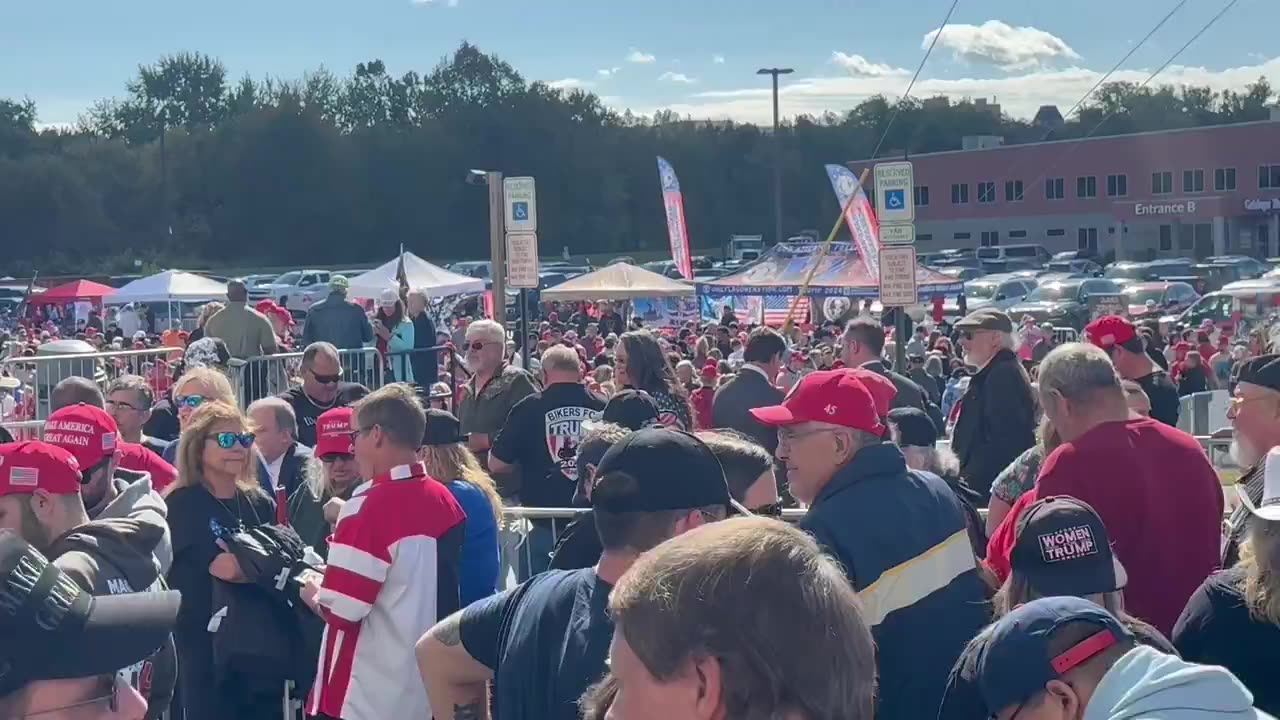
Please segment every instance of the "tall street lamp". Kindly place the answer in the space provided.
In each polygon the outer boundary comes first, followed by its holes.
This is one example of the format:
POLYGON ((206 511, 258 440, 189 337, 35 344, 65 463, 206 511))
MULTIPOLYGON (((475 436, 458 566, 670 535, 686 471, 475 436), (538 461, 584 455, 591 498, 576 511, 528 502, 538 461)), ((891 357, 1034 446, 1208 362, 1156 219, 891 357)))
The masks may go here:
POLYGON ((770 75, 772 79, 773 125, 774 166, 773 171, 773 198, 775 221, 775 242, 780 242, 784 239, 782 235, 782 191, 781 168, 781 152, 779 132, 779 76, 794 73, 793 68, 762 68, 757 71, 757 75, 770 75))

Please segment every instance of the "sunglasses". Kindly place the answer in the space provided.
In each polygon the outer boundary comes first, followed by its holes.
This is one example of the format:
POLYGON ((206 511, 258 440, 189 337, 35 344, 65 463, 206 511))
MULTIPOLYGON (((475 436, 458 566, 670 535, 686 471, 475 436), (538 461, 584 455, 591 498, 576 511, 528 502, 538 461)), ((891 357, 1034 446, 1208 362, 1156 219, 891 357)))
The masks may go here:
POLYGON ((340 369, 339 372, 335 374, 329 374, 325 375, 319 374, 313 371, 310 371, 316 381, 322 384, 337 384, 342 376, 342 372, 340 369))
POLYGON ((184 396, 179 396, 175 397, 175 402, 179 408, 184 408, 196 409, 206 402, 207 398, 201 395, 188 395, 184 396))
POLYGON ((782 517, 783 507, 782 502, 778 502, 750 509, 750 511, 753 515, 765 517, 778 518, 782 517))
POLYGON ((472 351, 478 352, 484 349, 486 346, 499 344, 500 343, 477 341, 469 344, 467 347, 472 351))
POLYGON ((249 448, 254 442, 256 437, 254 433, 219 432, 210 439, 215 440, 217 444, 221 449, 228 450, 233 448, 237 442, 244 448, 249 448))
POLYGON ((329 465, 339 461, 351 461, 354 459, 354 455, 345 453, 331 453, 320 458, 322 463, 326 465, 329 465))

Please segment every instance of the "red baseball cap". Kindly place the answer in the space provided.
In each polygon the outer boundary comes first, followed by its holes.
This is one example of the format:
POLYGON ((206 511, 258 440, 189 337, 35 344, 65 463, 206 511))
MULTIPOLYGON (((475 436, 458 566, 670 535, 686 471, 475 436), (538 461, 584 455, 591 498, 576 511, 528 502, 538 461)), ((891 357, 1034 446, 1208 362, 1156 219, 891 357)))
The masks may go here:
POLYGON ((859 379, 871 394, 874 400, 877 414, 884 419, 892 408, 892 403, 898 392, 897 388, 890 379, 867 368, 859 367, 844 370, 859 379))
POLYGON ((750 409, 751 416, 766 426, 781 427, 807 422, 823 422, 882 435, 884 431, 875 397, 860 378, 848 370, 813 372, 803 378, 779 406, 750 409))
POLYGON ((100 408, 82 403, 61 408, 50 414, 44 427, 43 441, 68 451, 74 455, 81 469, 89 469, 116 453, 119 444, 118 427, 112 416, 100 408))
POLYGON ((43 490, 51 494, 60 495, 79 494, 81 487, 81 469, 75 456, 67 450, 42 441, 26 441, 12 444, 0 444, 0 496, 16 494, 31 494, 38 490, 43 490))
POLYGON ((350 434, 352 427, 354 409, 347 407, 329 409, 318 417, 316 426, 317 440, 315 448, 315 455, 320 458, 330 455, 339 454, 354 455, 354 443, 350 434))
POLYGON ((1137 337, 1137 329, 1131 322, 1122 317, 1114 315, 1108 315, 1099 318, 1088 324, 1085 329, 1088 341, 1097 346, 1104 349, 1129 342, 1137 337))

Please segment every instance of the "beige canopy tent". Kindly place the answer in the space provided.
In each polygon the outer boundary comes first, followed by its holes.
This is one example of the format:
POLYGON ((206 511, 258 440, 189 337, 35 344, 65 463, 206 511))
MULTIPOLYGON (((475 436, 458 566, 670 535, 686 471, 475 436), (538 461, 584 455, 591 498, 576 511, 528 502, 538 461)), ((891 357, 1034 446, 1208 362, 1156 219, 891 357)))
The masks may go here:
POLYGON ((690 296, 696 291, 693 285, 682 281, 671 279, 657 273, 624 263, 616 263, 580 276, 540 292, 542 301, 602 300, 620 300, 638 298, 652 298, 690 296))

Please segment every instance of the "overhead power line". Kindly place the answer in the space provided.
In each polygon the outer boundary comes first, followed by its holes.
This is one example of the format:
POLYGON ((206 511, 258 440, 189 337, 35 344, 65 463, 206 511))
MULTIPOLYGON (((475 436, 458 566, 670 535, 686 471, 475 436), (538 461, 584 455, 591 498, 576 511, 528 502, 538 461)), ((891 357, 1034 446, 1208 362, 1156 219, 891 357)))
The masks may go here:
POLYGON ((938 28, 909 84, 895 107, 884 130, 871 155, 871 160, 875 159, 888 134, 901 110, 903 102, 907 99, 944 29, 948 24, 958 4, 958 0, 953 0, 949 10, 938 28))

